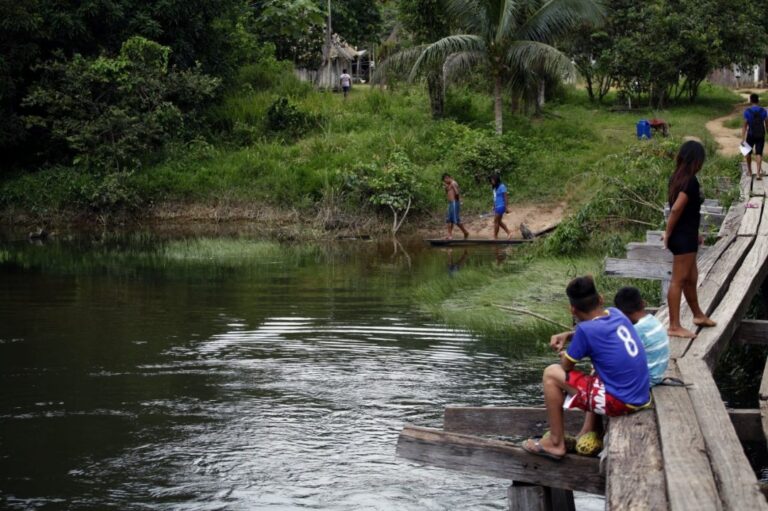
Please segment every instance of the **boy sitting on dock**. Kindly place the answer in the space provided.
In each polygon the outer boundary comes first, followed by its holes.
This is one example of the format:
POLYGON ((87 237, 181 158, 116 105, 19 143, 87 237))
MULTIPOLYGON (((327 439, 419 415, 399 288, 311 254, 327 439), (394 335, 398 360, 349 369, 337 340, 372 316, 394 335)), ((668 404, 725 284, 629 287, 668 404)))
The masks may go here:
POLYGON ((620 416, 650 406, 650 379, 644 347, 632 325, 625 315, 615 308, 605 309, 602 296, 597 292, 594 281, 589 275, 571 280, 566 289, 572 314, 578 321, 575 330, 552 336, 550 346, 561 354, 561 363, 551 365, 544 370, 543 384, 550 434, 540 440, 529 439, 522 443, 522 448, 531 453, 558 460, 566 454, 563 408, 577 408, 605 416, 620 416), (590 358, 596 374, 590 375, 574 369, 576 362, 586 357, 590 358))
POLYGON ((669 339, 665 327, 656 317, 645 310, 646 305, 638 289, 634 287, 628 286, 620 289, 614 299, 614 304, 633 324, 638 335, 644 346, 650 375, 650 385, 653 386, 662 383, 669 361, 669 339))

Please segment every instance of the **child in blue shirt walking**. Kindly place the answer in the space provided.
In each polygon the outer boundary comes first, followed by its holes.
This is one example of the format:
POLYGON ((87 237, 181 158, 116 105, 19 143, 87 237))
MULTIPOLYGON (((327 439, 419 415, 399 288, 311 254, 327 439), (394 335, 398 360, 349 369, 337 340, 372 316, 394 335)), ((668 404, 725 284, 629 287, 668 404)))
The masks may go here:
POLYGON ((507 238, 511 238, 511 232, 503 221, 502 218, 504 214, 508 212, 508 205, 507 190, 506 186, 502 183, 499 175, 495 174, 489 179, 492 186, 494 199, 494 239, 498 239, 498 233, 500 228, 506 232, 507 238))

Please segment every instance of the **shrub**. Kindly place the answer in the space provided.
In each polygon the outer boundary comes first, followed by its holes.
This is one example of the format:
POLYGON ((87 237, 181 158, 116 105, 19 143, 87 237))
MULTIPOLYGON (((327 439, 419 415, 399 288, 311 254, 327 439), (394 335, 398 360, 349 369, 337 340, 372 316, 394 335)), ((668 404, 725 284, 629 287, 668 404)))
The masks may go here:
POLYGON ((294 138, 299 137, 308 132, 312 127, 317 125, 318 119, 314 116, 301 110, 284 97, 280 97, 271 104, 267 111, 267 126, 270 131, 282 133, 294 138))

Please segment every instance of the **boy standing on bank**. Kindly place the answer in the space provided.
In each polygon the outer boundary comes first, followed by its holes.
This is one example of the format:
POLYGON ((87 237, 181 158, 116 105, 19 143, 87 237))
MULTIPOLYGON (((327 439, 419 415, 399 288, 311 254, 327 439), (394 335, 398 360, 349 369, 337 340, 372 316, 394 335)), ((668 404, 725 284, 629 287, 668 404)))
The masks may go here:
POLYGON ((452 239, 454 225, 458 226, 464 235, 464 239, 468 239, 469 233, 460 220, 460 193, 458 184, 449 174, 445 173, 442 177, 444 188, 446 192, 446 196, 448 201, 448 209, 446 218, 447 232, 446 240, 452 239))
POLYGON ((529 439, 522 443, 522 448, 531 453, 558 460, 566 454, 563 408, 577 408, 605 416, 620 416, 650 406, 650 387, 649 374, 644 347, 628 318, 616 308, 604 308, 603 298, 597 291, 592 277, 586 276, 573 279, 566 288, 572 314, 578 321, 575 330, 552 336, 550 346, 561 354, 561 363, 551 365, 545 369, 543 377, 544 396, 551 434, 539 440, 529 439), (592 376, 574 369, 576 362, 586 357, 590 358, 595 371, 592 376))
POLYGON ((768 127, 768 113, 764 108, 759 105, 759 95, 752 93, 750 97, 751 106, 745 110, 743 114, 745 121, 742 127, 742 142, 746 142, 752 149, 750 153, 746 155, 747 170, 750 175, 752 171, 751 158, 753 153, 755 156, 755 161, 757 168, 757 180, 762 180, 762 157, 765 141, 766 128, 768 127))

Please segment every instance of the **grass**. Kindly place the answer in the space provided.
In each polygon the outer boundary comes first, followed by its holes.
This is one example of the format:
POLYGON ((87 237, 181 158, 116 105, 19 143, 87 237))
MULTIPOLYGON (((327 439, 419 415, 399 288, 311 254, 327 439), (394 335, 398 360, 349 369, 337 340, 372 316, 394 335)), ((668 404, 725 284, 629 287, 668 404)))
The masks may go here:
POLYGON ((737 129, 741 128, 744 122, 741 116, 736 116, 726 120, 722 123, 725 128, 733 129, 737 129))

